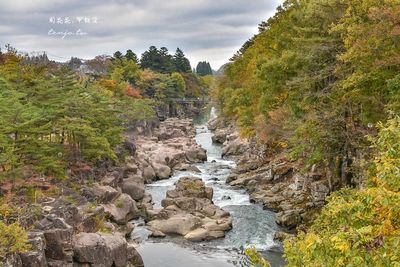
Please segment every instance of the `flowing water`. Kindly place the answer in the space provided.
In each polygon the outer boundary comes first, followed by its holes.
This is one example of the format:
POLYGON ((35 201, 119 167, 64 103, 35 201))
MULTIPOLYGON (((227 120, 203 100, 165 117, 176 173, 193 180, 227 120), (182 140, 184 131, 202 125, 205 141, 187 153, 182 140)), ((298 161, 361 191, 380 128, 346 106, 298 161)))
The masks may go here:
POLYGON ((250 203, 248 194, 243 190, 237 189, 225 184, 225 182, 231 170, 235 165, 235 161, 221 159, 222 147, 212 143, 211 138, 213 134, 207 127, 205 121, 211 117, 215 117, 215 110, 212 108, 208 116, 196 121, 196 142, 207 150, 208 161, 194 165, 202 172, 198 173, 187 171, 176 171, 170 179, 156 182, 148 185, 146 190, 152 194, 155 208, 161 207, 161 200, 166 196, 166 191, 174 188, 174 184, 180 177, 187 176, 201 177, 207 186, 211 186, 214 191, 213 201, 217 205, 230 212, 233 220, 233 229, 227 233, 225 238, 206 242, 194 243, 186 241, 181 237, 169 237, 162 239, 145 239, 149 232, 143 227, 139 227, 144 223, 136 222, 137 226, 131 237, 142 242, 138 249, 144 261, 146 267, 235 267, 248 266, 247 258, 241 253, 246 246, 253 245, 267 258, 273 267, 284 266, 280 245, 273 241, 274 232, 279 229, 275 222, 275 213, 263 209, 260 205, 250 203))

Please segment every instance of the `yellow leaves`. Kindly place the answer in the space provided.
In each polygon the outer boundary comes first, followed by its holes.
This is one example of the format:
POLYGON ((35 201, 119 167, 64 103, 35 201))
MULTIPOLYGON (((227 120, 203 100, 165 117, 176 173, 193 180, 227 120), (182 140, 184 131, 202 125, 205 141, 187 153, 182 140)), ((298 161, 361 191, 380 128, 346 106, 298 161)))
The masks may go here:
POLYGON ((330 240, 333 244, 334 248, 337 249, 343 253, 350 249, 350 246, 347 241, 343 240, 338 236, 332 236, 330 240))
POLYGON ((357 230, 359 234, 366 235, 371 235, 373 231, 373 228, 370 224, 369 226, 363 227, 357 230))
POLYGON ((306 234, 302 233, 289 242, 285 243, 285 253, 289 261, 289 266, 366 266, 370 267, 379 266, 396 266, 398 250, 400 243, 400 212, 398 208, 400 204, 400 193, 381 188, 374 187, 358 190, 345 189, 330 196, 328 205, 324 208, 320 216, 306 234))
POLYGON ((385 220, 381 227, 380 232, 384 235, 388 235, 392 234, 395 229, 394 228, 392 224, 391 220, 385 220))
POLYGON ((249 258, 251 265, 251 266, 264 267, 269 267, 271 266, 267 260, 263 258, 261 254, 257 251, 256 247, 253 246, 249 248, 246 248, 244 252, 247 257, 249 258))
POLYGON ((287 148, 288 147, 288 143, 286 142, 281 141, 277 143, 279 144, 278 145, 282 148, 287 148))
POLYGON ((317 235, 313 233, 309 233, 311 234, 307 235, 304 243, 306 244, 306 248, 309 249, 317 244, 321 242, 321 241, 318 235, 317 235))
POLYGON ((278 44, 276 42, 272 42, 274 43, 271 43, 270 47, 275 50, 279 49, 278 48, 278 44))
POLYGON ((21 252, 25 252, 31 249, 31 245, 27 243, 27 234, 25 230, 17 223, 9 224, 11 225, 6 225, 4 222, 0 221, 0 258, 3 259, 11 253, 21 252))

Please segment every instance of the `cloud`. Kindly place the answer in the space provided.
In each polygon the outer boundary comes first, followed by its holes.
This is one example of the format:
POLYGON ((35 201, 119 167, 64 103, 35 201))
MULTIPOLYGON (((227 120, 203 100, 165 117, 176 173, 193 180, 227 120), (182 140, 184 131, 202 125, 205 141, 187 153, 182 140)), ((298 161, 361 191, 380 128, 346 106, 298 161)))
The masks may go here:
POLYGON ((190 59, 193 67, 200 60, 210 61, 211 65, 216 68, 225 63, 240 47, 245 41, 257 32, 257 24, 273 15, 276 8, 284 0, 217 0, 199 0, 193 1, 171 0, 167 1, 163 0, 89 0, 85 1, 77 0, 37 0, 33 1, 19 0, 8 1, 0 0, 0 5, 2 9, 0 13, 0 46, 9 43, 18 49, 26 51, 46 51, 50 57, 56 60, 66 60, 73 56, 85 58, 91 58, 100 54, 111 54, 117 50, 124 51, 131 49, 139 55, 151 45, 168 47, 172 53, 179 46, 190 59), (59 31, 75 32, 79 29, 89 34, 84 36, 68 36, 62 40, 60 36, 49 36, 47 32, 51 29, 59 31), (70 18, 75 24, 53 24, 48 21, 52 17, 70 18), (98 23, 78 23, 76 17, 98 18, 98 23))

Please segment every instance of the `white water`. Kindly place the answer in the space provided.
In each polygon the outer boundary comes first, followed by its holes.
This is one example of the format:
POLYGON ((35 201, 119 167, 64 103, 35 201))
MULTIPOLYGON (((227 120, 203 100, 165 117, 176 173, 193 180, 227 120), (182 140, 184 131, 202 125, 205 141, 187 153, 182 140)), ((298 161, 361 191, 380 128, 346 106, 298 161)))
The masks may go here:
MULTIPOLYGON (((207 150, 208 161, 195 165, 202 173, 186 171, 176 171, 170 179, 156 182, 147 186, 146 190, 152 194, 155 208, 162 206, 161 201, 165 196, 167 190, 173 189, 176 181, 185 176, 194 176, 202 178, 206 185, 212 187, 214 191, 213 201, 217 205, 230 212, 233 220, 233 229, 227 233, 225 238, 207 242, 193 243, 184 240, 180 237, 168 237, 164 239, 149 239, 138 249, 144 260, 146 267, 185 267, 222 266, 247 266, 247 261, 241 252, 243 248, 249 245, 255 245, 257 249, 263 251, 273 266, 283 266, 283 261, 280 256, 279 247, 273 240, 274 232, 279 229, 274 220, 275 216, 273 212, 263 210, 261 206, 250 203, 249 196, 245 191, 226 185, 226 180, 231 170, 235 165, 234 161, 222 159, 221 154, 222 150, 221 146, 213 144, 211 138, 213 134, 204 124, 198 124, 196 128, 196 142, 207 150)), ((133 234, 134 238, 147 233, 143 227, 137 227, 133 234)), ((210 117, 216 116, 214 108, 210 113, 210 117)))

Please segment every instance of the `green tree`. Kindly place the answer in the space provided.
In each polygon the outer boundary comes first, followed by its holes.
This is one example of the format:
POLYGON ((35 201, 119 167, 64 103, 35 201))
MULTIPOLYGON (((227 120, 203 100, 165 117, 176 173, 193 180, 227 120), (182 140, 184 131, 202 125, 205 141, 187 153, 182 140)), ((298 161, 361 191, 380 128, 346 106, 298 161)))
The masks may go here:
POLYGON ((187 73, 191 72, 191 68, 189 60, 186 57, 183 52, 180 48, 177 48, 176 52, 173 59, 174 62, 175 70, 179 72, 187 73))
POLYGON ((125 57, 127 60, 134 61, 137 65, 139 62, 137 55, 130 49, 129 48, 126 52, 125 57))
POLYGON ((148 51, 144 52, 141 57, 140 64, 143 69, 147 68, 154 71, 162 73, 171 73, 175 71, 174 63, 173 61, 173 57, 168 53, 168 49, 164 47, 159 48, 158 50, 155 46, 151 46, 148 51))
POLYGON ((116 51, 113 56, 115 60, 116 59, 122 59, 123 58, 123 54, 119 51, 116 51))
POLYGON ((202 76, 208 75, 212 75, 213 73, 211 67, 209 63, 205 61, 201 62, 199 62, 196 68, 196 73, 202 76))

